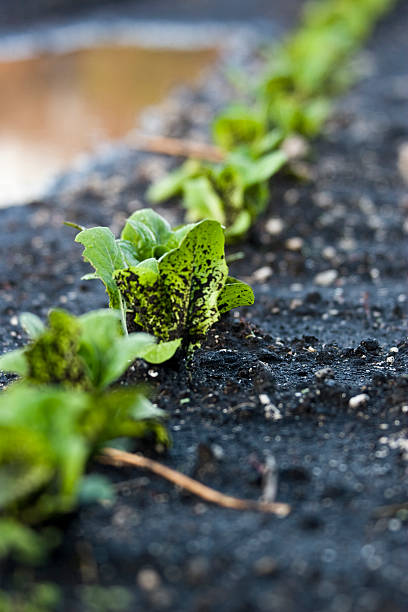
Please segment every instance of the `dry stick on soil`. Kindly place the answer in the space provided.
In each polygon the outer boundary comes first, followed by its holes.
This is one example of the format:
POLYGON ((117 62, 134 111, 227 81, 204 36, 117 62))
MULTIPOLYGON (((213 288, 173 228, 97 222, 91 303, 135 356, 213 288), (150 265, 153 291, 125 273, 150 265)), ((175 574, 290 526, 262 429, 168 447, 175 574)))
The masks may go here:
POLYGON ((185 475, 144 456, 130 453, 111 448, 105 448, 99 459, 102 463, 118 466, 129 465, 149 470, 181 487, 199 497, 207 501, 227 508, 239 510, 250 510, 275 514, 280 517, 286 517, 290 512, 290 507, 288 504, 276 502, 266 502, 240 499, 227 495, 221 493, 185 475))
POLYGON ((403 502, 403 503, 387 505, 378 507, 374 509, 373 514, 374 518, 384 518, 391 517, 401 511, 408 511, 408 502, 403 502))
POLYGON ((186 140, 166 137, 149 136, 141 134, 131 135, 126 139, 127 143, 136 150, 163 154, 171 156, 177 156, 193 158, 205 161, 214 162, 219 162, 224 160, 225 156, 223 152, 218 148, 209 144, 186 140))

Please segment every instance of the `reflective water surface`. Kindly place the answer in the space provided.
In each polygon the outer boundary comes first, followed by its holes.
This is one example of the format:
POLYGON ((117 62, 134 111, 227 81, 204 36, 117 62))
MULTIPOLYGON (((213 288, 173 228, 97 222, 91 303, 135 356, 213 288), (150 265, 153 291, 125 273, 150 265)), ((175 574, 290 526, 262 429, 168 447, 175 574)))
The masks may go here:
POLYGON ((201 50, 148 49, 114 45, 79 50, 64 54, 45 54, 34 58, 0 63, 0 207, 39 196, 49 178, 68 165, 79 153, 90 151, 99 143, 120 138, 137 125, 139 112, 148 105, 159 102, 171 88, 180 83, 193 83, 202 69, 217 57, 215 49, 201 50))

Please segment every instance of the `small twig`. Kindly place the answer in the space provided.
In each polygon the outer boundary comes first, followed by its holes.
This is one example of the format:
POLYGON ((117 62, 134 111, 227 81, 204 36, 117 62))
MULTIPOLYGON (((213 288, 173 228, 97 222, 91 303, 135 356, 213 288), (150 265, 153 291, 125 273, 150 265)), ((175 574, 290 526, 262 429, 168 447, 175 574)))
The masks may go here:
POLYGON ((225 157, 223 152, 219 148, 209 144, 186 140, 166 137, 147 136, 142 134, 135 136, 130 135, 127 139, 127 143, 136 150, 175 156, 188 157, 206 161, 215 162, 223 161, 225 157))
POLYGON ((392 517, 400 511, 408 511, 408 502, 401 502, 403 503, 387 505, 378 507, 373 511, 373 516, 376 518, 383 518, 392 517))
POLYGON ((111 448, 105 448, 99 459, 102 463, 118 466, 123 465, 130 465, 149 470, 158 475, 172 482, 178 486, 209 502, 216 504, 223 507, 239 510, 250 510, 275 514, 280 517, 286 517, 290 512, 290 506, 284 503, 274 502, 274 503, 241 499, 223 494, 183 474, 146 457, 136 454, 126 452, 111 448))

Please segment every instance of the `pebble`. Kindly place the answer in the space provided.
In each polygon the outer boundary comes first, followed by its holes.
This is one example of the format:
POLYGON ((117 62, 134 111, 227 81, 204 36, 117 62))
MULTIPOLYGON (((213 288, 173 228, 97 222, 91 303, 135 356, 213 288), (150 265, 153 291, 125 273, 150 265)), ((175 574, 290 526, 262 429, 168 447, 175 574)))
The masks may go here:
POLYGON ((320 379, 324 379, 332 376, 333 375, 333 371, 331 368, 327 367, 325 367, 314 372, 316 378, 320 379))
POLYGON ((139 571, 137 575, 137 582, 140 588, 146 591, 152 591, 158 588, 161 582, 160 577, 157 572, 153 569, 149 568, 146 568, 139 571))
POLYGON ((297 190, 292 188, 293 189, 289 189, 285 192, 284 197, 285 201, 290 205, 294 205, 298 202, 300 198, 300 194, 297 190))
POLYGON ((337 253, 336 252, 335 248, 331 246, 328 246, 324 248, 322 252, 322 256, 326 259, 330 260, 335 258, 337 253))
POLYGON ((265 228, 268 233, 273 236, 277 236, 278 235, 283 231, 284 227, 284 223, 282 219, 277 217, 276 217, 268 219, 265 225, 265 228))
POLYGON ((401 175, 404 181, 408 183, 408 143, 406 142, 400 146, 398 153, 398 168, 401 175))
POLYGON ((289 159, 289 160, 298 159, 306 156, 309 150, 309 146, 307 141, 302 137, 297 135, 287 137, 282 144, 282 149, 289 159))
POLYGON ((353 409, 357 408, 365 404, 366 404, 369 399, 368 395, 364 393, 351 397, 349 401, 349 407, 353 409))
POLYGON ((288 250, 293 251, 299 251, 302 249, 304 242, 302 238, 300 237, 291 237, 286 240, 285 245, 288 250))
POLYGON ((273 272, 272 268, 269 266, 263 266, 255 271, 253 274, 253 279, 257 282, 264 282, 270 278, 272 276, 273 272))
POLYGON ((333 198, 331 194, 327 192, 316 192, 313 197, 314 201, 317 205, 318 206, 322 208, 326 208, 330 207, 333 203, 333 198))
POLYGON ((188 563, 186 570, 187 577, 189 581, 194 584, 198 584, 202 582, 207 578, 210 569, 209 560, 202 556, 193 557, 188 563))
POLYGON ((329 269, 329 270, 324 271, 317 274, 314 278, 314 282, 318 285, 323 287, 327 287, 334 283, 338 276, 338 272, 337 271, 333 269, 329 269))
POLYGON ((265 556, 260 558, 255 562, 253 567, 254 573, 260 576, 266 576, 274 574, 277 570, 277 564, 276 560, 269 556, 265 556))

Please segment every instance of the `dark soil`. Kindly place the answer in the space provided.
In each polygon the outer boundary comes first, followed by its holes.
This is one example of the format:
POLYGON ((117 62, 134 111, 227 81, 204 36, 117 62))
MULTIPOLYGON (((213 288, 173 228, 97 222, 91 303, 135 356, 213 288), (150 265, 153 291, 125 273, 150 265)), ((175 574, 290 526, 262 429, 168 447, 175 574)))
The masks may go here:
MULTIPOLYGON (((130 469, 106 470, 118 484, 118 500, 111 506, 94 505, 81 510, 64 524, 65 540, 48 565, 35 573, 38 579, 55 581, 63 588, 66 612, 82 609, 78 600, 81 584, 125 585, 134 597, 129 610, 323 612, 401 612, 407 609, 408 592, 407 469, 408 447, 407 235, 408 229, 408 196, 397 167, 397 148, 408 139, 407 99, 408 5, 404 3, 380 25, 370 45, 372 71, 342 102, 324 137, 315 145, 307 166, 313 177, 301 183, 287 173, 273 181, 273 195, 267 215, 255 226, 247 242, 232 251, 243 250, 245 257, 231 266, 233 275, 250 280, 256 291, 256 306, 229 315, 211 331, 206 345, 196 353, 190 369, 181 361, 159 367, 133 366, 126 380, 150 380, 157 404, 168 412, 174 445, 161 461, 235 496, 257 499, 262 493, 262 468, 272 455, 276 461, 279 480, 277 498, 293 506, 287 519, 249 512, 237 512, 214 507, 180 491, 159 478, 130 469), (365 393, 365 402, 353 407, 350 398, 365 393)), ((76 313, 107 304, 100 285, 77 280, 89 269, 81 260, 81 248, 73 243, 73 231, 60 226, 66 217, 83 225, 108 224, 117 230, 128 213, 143 204, 147 169, 158 162, 147 155, 129 156, 120 177, 112 173, 101 189, 92 181, 87 189, 57 199, 0 211, 3 238, 0 246, 1 344, 3 352, 23 343, 15 317, 26 309, 44 316, 51 306, 60 305, 76 313)))
POLYGON ((84 17, 94 13, 94 9, 100 9, 99 14, 107 14, 133 17, 139 19, 148 19, 178 21, 200 22, 204 20, 227 21, 276 21, 288 25, 292 23, 294 18, 298 13, 298 8, 305 0, 288 0, 279 3, 279 7, 267 0, 254 0, 250 2, 237 2, 233 0, 173 0, 169 3, 165 0, 20 0, 16 3, 9 0, 0 0, 0 30, 6 27, 23 27, 34 23, 55 22, 55 20, 67 17, 84 17))

